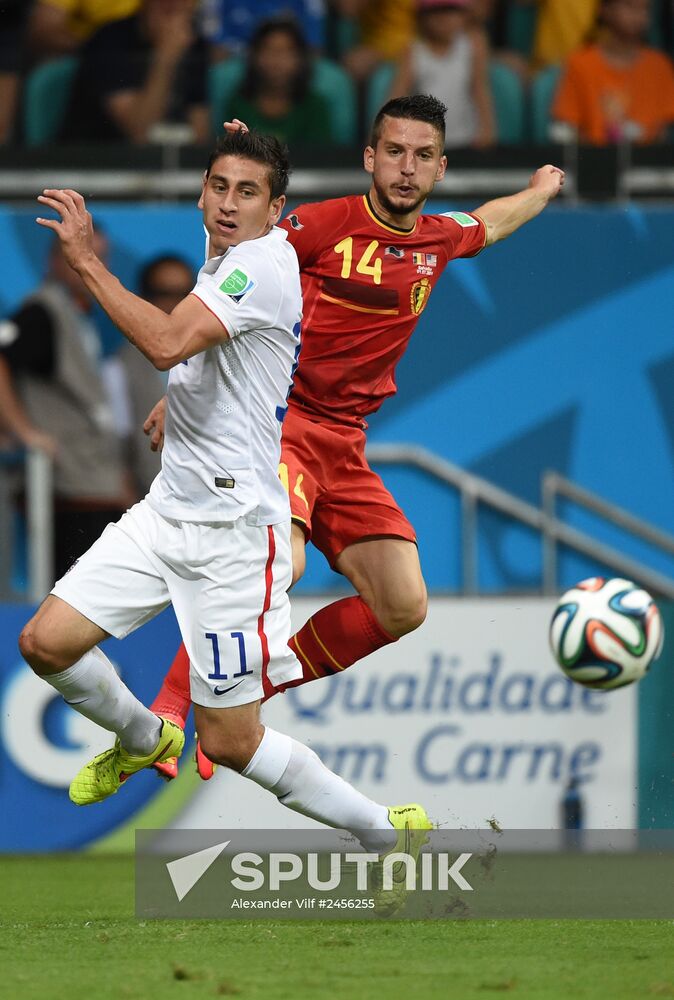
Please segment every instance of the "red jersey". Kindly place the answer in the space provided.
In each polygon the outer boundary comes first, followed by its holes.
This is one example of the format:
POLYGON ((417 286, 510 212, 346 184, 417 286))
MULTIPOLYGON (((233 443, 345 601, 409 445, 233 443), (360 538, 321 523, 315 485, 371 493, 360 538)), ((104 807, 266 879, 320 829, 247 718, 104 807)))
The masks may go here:
POLYGON ((340 422, 363 425, 365 416, 377 410, 385 398, 396 393, 394 371, 437 280, 450 260, 475 255, 485 246, 486 230, 483 221, 470 213, 452 212, 439 215, 420 215, 411 231, 401 230, 379 220, 367 196, 353 196, 300 206, 281 223, 298 255, 304 302, 300 361, 289 403, 300 411, 340 422))

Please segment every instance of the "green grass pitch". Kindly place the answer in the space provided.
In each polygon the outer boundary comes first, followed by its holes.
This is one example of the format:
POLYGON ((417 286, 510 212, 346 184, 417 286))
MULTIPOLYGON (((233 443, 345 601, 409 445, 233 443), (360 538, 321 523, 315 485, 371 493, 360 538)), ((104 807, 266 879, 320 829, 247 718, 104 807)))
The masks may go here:
POLYGON ((56 856, 43 858, 5 858, 0 860, 0 997, 14 1000, 166 1000, 232 996, 247 1000, 483 1000, 506 995, 514 1000, 648 1000, 659 997, 674 998, 674 921, 470 921, 343 923, 137 921, 133 914, 133 861, 127 857, 56 856))

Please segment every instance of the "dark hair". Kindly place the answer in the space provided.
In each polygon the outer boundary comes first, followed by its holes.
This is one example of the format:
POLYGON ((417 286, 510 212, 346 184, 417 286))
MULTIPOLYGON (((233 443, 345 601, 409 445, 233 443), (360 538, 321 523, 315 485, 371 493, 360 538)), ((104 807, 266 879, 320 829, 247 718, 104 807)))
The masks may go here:
POLYGON ((286 193, 290 171, 290 164, 287 147, 275 137, 257 132, 239 130, 219 138, 215 148, 210 155, 206 169, 207 178, 215 161, 224 156, 233 156, 252 160, 268 167, 272 201, 286 193))
POLYGON ((441 146, 444 147, 445 133, 445 116, 447 108, 441 101, 430 95, 413 95, 391 99, 378 111, 372 126, 370 145, 375 149, 380 137, 384 117, 388 117, 400 119, 409 119, 428 123, 437 130, 441 138, 441 146))
POLYGON ((264 20, 258 25, 251 39, 247 50, 245 71, 239 91, 240 95, 248 100, 256 101, 263 90, 263 80, 256 63, 259 51, 270 35, 280 32, 288 36, 293 43, 299 56, 299 66, 290 88, 290 98, 295 103, 303 102, 309 89, 312 72, 311 52, 307 40, 299 23, 292 17, 280 17, 264 20))
POLYGON ((184 268, 188 271, 191 280, 193 280, 194 272, 191 264, 184 258, 172 253, 166 253, 157 256, 145 263, 140 272, 138 278, 138 286, 141 297, 146 298, 151 297, 154 291, 153 284, 156 270, 167 264, 178 265, 184 268))

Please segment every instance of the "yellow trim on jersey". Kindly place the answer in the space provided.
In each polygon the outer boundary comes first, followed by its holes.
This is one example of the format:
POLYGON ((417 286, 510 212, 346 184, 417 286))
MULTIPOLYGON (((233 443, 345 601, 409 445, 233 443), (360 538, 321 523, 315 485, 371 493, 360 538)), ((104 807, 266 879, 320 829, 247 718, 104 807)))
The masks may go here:
POLYGON ((418 222, 418 217, 413 227, 409 230, 391 226, 382 221, 375 213, 371 207, 368 200, 368 195, 363 195, 363 202, 365 209, 368 214, 376 224, 387 231, 400 236, 409 236, 414 234, 416 230, 418 222))
POLYGON ((334 304, 338 304, 343 307, 355 311, 368 314, 389 315, 399 315, 399 309, 379 309, 361 306, 327 295, 325 292, 321 292, 320 297, 334 304))
POLYGON ((309 623, 312 632, 317 642, 328 658, 339 670, 343 670, 345 668, 340 664, 339 664, 326 647, 318 636, 314 626, 312 618, 310 618, 309 623))
POLYGON ((310 668, 316 678, 324 676, 318 672, 306 655, 302 649, 296 635, 294 637, 294 641, 303 659, 310 668))

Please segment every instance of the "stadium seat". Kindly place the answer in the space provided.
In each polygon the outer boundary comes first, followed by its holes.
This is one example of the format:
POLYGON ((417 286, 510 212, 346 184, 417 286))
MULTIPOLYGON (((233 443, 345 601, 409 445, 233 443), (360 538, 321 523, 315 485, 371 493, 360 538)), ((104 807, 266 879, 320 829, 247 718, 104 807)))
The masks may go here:
POLYGON ((665 0, 651 0, 651 14, 649 27, 647 37, 647 41, 651 46, 662 49, 665 45, 665 39, 663 29, 663 23, 665 19, 665 0))
POLYGON ((23 131, 26 145, 34 147, 47 143, 55 137, 59 130, 66 112, 73 81, 78 65, 78 60, 74 57, 64 57, 47 62, 33 70, 26 79, 23 95, 23 131))
MULTIPOLYGON (((336 64, 326 59, 318 58, 315 63, 312 85, 316 92, 322 96, 330 106, 330 118, 334 141, 340 144, 348 145, 355 141, 356 125, 356 104, 354 84, 346 72, 336 64)), ((244 72, 244 61, 238 58, 231 58, 210 66, 209 74, 209 98, 211 114, 211 124, 214 134, 220 134, 223 120, 231 116, 236 116, 236 110, 230 103, 232 95, 240 83, 244 72)))
POLYGON ((329 60, 320 58, 315 61, 313 83, 314 89, 330 104, 332 129, 335 141, 343 145, 350 145, 356 142, 356 100, 354 83, 348 73, 337 64, 329 60))
POLYGON ((524 138, 525 126, 525 105, 523 85, 520 77, 514 70, 502 63, 492 61, 489 68, 490 84, 496 122, 497 135, 499 144, 510 145, 522 142, 524 138))
POLYGON ((371 75, 367 84, 366 103, 367 125, 369 129, 378 111, 387 99, 395 74, 395 65, 391 63, 382 63, 371 75))
POLYGON ((244 62, 241 58, 232 57, 210 65, 208 76, 208 92, 212 132, 217 136, 221 134, 223 121, 232 116, 236 117, 236 109, 232 108, 230 104, 231 97, 241 81, 244 70, 244 62))
POLYGON ((530 93, 531 123, 532 139, 536 144, 544 144, 550 141, 549 133, 550 121, 550 111, 554 96, 561 74, 561 66, 551 66, 537 73, 532 82, 530 93))
POLYGON ((531 56, 536 28, 537 10, 535 4, 525 6, 518 4, 510 5, 507 13, 506 28, 506 48, 517 52, 528 60, 531 56))

